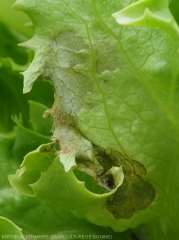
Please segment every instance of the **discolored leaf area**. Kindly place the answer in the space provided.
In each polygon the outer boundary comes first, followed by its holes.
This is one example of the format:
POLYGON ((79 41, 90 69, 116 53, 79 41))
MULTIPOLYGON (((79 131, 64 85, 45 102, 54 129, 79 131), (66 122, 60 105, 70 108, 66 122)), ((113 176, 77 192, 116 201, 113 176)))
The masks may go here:
POLYGON ((105 151, 109 153, 108 158, 111 158, 111 162, 113 162, 117 165, 121 165, 123 169, 124 175, 124 180, 122 184, 114 194, 107 198, 106 202, 106 206, 109 211, 113 214, 115 218, 119 219, 120 218, 129 219, 134 215, 132 214, 139 210, 143 210, 147 208, 155 199, 156 193, 155 189, 152 184, 143 180, 143 179, 147 173, 144 166, 137 161, 128 159, 118 152, 112 149, 105 151))

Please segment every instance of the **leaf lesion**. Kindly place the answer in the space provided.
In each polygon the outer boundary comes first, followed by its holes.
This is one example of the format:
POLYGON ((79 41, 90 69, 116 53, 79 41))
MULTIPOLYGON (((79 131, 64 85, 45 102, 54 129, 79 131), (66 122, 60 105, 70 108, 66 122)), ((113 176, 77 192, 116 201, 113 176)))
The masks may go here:
POLYGON ((126 219, 130 219, 136 211, 144 210, 145 209, 154 202, 156 196, 156 192, 154 186, 150 183, 143 179, 147 174, 145 167, 139 162, 135 160, 131 159, 112 149, 108 149, 108 154, 109 158, 113 161, 114 164, 118 164, 122 165, 123 170, 124 174, 124 179, 122 185, 118 187, 117 191, 106 199, 105 205, 109 212, 111 212, 116 219, 120 219, 121 218, 126 219))
POLYGON ((105 202, 105 206, 110 213, 117 219, 130 219, 135 212, 143 210, 153 203, 156 197, 156 192, 154 186, 149 182, 145 180, 145 176, 148 174, 143 164, 126 156, 119 152, 113 149, 102 150, 94 147, 95 154, 95 158, 94 162, 78 158, 76 159, 77 165, 78 170, 82 171, 89 175, 93 177, 94 181, 100 186, 104 188, 109 192, 115 190, 110 197, 109 195, 105 202), (122 166, 122 172, 119 170, 122 166))

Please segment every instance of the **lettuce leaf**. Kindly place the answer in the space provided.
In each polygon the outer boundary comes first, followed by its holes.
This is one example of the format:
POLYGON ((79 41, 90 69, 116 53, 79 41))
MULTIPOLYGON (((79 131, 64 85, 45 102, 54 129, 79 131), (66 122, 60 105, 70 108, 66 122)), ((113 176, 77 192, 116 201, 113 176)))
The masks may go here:
MULTIPOLYGON (((32 39, 20 45, 34 50, 34 59, 24 73, 24 93, 31 91, 33 84, 41 76, 52 81, 55 91, 55 101, 52 109, 45 111, 44 117, 52 116, 54 123, 52 139, 54 143, 41 146, 36 150, 27 154, 17 173, 9 177, 12 186, 22 193, 46 201, 54 206, 70 209, 76 216, 84 218, 100 226, 109 226, 116 231, 123 231, 129 228, 133 228, 142 224, 153 240, 160 238, 164 239, 176 239, 177 231, 178 196, 177 192, 178 180, 178 108, 178 26, 169 9, 168 1, 164 0, 156 1, 151 0, 133 1, 129 4, 127 0, 117 1, 75 1, 70 0, 38 1, 17 0, 13 7, 28 14, 35 28, 35 34, 32 39), (104 193, 97 185, 97 191, 90 188, 96 182, 104 188, 104 193), (133 205, 146 205, 143 209, 133 205), (119 24, 141 26, 120 26, 119 24), (92 176, 92 180, 88 178, 87 174, 92 176), (85 177, 84 183, 81 181, 85 177)), ((42 131, 38 123, 34 131, 42 131)), ((35 116, 34 124, 39 117, 35 110, 35 116)), ((142 234, 140 228, 137 232, 142 234)))
POLYGON ((20 239, 24 240, 24 237, 23 237, 21 229, 20 229, 9 220, 3 217, 0 217, 0 226, 1 226, 0 230, 0 234, 2 237, 2 239, 7 237, 10 236, 11 236, 11 239, 20 239))
MULTIPOLYGON (((14 119, 17 124, 17 126, 14 131, 8 134, 0 134, 0 170, 1 168, 0 177, 0 216, 0 234, 1 238, 22 239, 42 239, 42 235, 45 238, 59 238, 64 239, 72 234, 78 240, 78 236, 89 235, 92 237, 105 235, 117 240, 119 238, 119 234, 113 232, 111 229, 99 227, 77 218, 68 210, 63 208, 61 204, 50 205, 45 201, 36 196, 35 198, 21 195, 10 186, 7 176, 15 171, 22 161, 24 155, 44 142, 50 141, 50 133, 52 125, 52 119, 41 119, 41 115, 47 108, 41 104, 31 101, 30 102, 30 114, 31 130, 24 127, 19 119, 14 119)), ((39 170, 43 168, 45 159, 39 157, 35 159, 35 165, 32 158, 26 169, 30 168, 31 176, 34 176, 33 167, 37 174, 37 165, 39 170)), ((132 240, 130 230, 120 235, 124 240, 132 240)), ((46 160, 46 165, 44 170, 48 169, 48 163, 46 160)), ((50 160, 49 166, 52 162, 50 160)))
POLYGON ((130 5, 118 12, 113 14, 113 16, 118 23, 124 25, 137 25, 148 26, 156 28, 159 28, 177 37, 179 36, 179 31, 178 26, 175 20, 168 7, 168 0, 160 0, 156 2, 155 0, 141 0, 139 1, 134 3, 130 5))

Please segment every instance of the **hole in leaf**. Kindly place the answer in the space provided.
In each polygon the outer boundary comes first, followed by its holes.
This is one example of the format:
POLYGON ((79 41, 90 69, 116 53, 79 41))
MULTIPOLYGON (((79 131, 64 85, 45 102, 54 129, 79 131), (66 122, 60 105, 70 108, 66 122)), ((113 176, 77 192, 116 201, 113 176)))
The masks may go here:
POLYGON ((104 188, 100 186, 94 181, 93 177, 92 177, 85 173, 76 169, 75 168, 74 173, 78 180, 85 183, 85 187, 90 191, 96 194, 103 194, 108 192, 107 189, 104 188))

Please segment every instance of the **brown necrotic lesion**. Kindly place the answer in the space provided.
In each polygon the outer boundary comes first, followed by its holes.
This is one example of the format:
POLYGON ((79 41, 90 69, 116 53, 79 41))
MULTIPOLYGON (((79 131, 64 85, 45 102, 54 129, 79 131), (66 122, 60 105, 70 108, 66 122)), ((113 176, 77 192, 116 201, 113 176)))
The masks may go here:
POLYGON ((93 162, 89 160, 78 157, 76 160, 77 164, 77 169, 88 175, 92 177, 96 184, 100 186, 108 192, 112 191, 113 189, 117 188, 114 194, 108 197, 105 202, 105 208, 117 219, 130 219, 136 211, 140 211, 145 209, 154 202, 156 196, 156 192, 154 186, 144 179, 147 174, 147 172, 143 164, 126 156, 119 152, 113 149, 105 149, 94 148, 95 152, 95 161, 93 162), (118 174, 120 174, 118 170, 121 166, 124 176, 122 184, 119 184, 118 174), (113 170, 116 168, 117 169, 117 173, 113 170))
POLYGON ((108 149, 105 153, 107 157, 107 161, 111 160, 112 164, 113 165, 117 166, 121 165, 123 169, 124 175, 124 181, 114 194, 107 198, 105 205, 108 211, 112 213, 115 218, 120 219, 130 219, 135 212, 146 209, 154 201, 156 196, 156 192, 154 186, 150 183, 143 179, 146 176, 147 172, 144 166, 139 162, 135 160, 127 158, 117 151, 113 149, 108 149))

